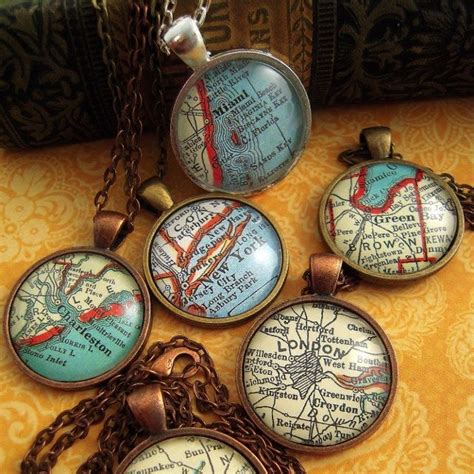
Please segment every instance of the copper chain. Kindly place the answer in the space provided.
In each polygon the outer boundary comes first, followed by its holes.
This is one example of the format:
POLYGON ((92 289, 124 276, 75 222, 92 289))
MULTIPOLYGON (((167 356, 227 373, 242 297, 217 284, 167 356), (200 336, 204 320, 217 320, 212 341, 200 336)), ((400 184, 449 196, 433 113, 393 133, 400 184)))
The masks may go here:
POLYGON ((130 74, 124 90, 119 78, 122 73, 118 56, 114 43, 105 1, 101 0, 91 0, 98 16, 98 32, 103 42, 103 57, 108 70, 108 82, 114 97, 114 110, 117 116, 117 133, 111 151, 111 162, 104 174, 104 186, 96 195, 94 201, 97 211, 102 210, 108 202, 110 189, 117 179, 117 168, 121 160, 124 162, 126 178, 125 189, 128 196, 127 209, 130 230, 133 230, 133 222, 140 209, 137 193, 140 182, 138 168, 142 155, 141 149, 139 145, 143 129, 141 114, 143 101, 140 89, 146 55, 147 36, 150 25, 148 19, 148 5, 145 1, 129 0, 129 7, 128 38, 130 43, 128 58, 130 74))
MULTIPOLYGON (((437 175, 445 182, 446 182, 455 193, 461 204, 467 226, 472 230, 474 230, 474 190, 473 186, 466 184, 460 184, 456 183, 454 177, 447 173, 442 173, 437 175)), ((350 166, 372 159, 367 146, 363 144, 359 144, 356 148, 343 151, 338 156, 338 160, 350 166)), ((402 160, 403 156, 399 153, 394 153, 394 144, 392 143, 389 159, 398 159, 402 160)))
POLYGON ((470 230, 474 230, 474 187, 470 185, 466 184, 457 184, 453 176, 447 173, 443 173, 439 175, 450 187, 454 192, 458 198, 460 202, 464 212, 465 220, 467 225, 470 230))
POLYGON ((163 16, 157 2, 151 12, 151 27, 149 31, 148 40, 151 52, 150 57, 150 68, 153 74, 152 93, 155 101, 154 104, 153 113, 156 124, 156 134, 159 150, 159 154, 156 163, 156 175, 161 181, 166 174, 167 160, 167 146, 165 138, 169 120, 164 95, 164 89, 160 51, 161 51, 159 33, 162 23, 163 16))
POLYGON ((305 471, 297 459, 287 454, 284 449, 274 443, 256 427, 239 404, 230 402, 227 387, 220 381, 212 359, 203 346, 183 336, 175 336, 170 342, 153 344, 143 359, 134 363, 125 371, 112 378, 100 390, 96 397, 83 400, 73 408, 60 413, 50 426, 39 433, 21 464, 21 473, 26 474, 50 473, 62 452, 88 435, 90 427, 106 419, 98 440, 98 451, 88 458, 79 468, 77 472, 83 474, 112 473, 115 466, 147 435, 134 420, 125 404, 126 396, 139 386, 150 383, 159 384, 163 392, 169 428, 204 426, 224 432, 239 441, 257 455, 270 474, 301 474, 305 471), (165 377, 150 370, 151 365, 168 350, 177 347, 185 347, 200 354, 200 362, 186 367, 183 372, 165 377), (206 424, 193 410, 192 398, 196 403, 197 411, 203 414, 210 413, 218 417, 219 421, 206 424), (197 369, 197 374, 191 379, 184 376, 184 372, 197 369), (40 458, 41 452, 52 443, 50 449, 40 458))

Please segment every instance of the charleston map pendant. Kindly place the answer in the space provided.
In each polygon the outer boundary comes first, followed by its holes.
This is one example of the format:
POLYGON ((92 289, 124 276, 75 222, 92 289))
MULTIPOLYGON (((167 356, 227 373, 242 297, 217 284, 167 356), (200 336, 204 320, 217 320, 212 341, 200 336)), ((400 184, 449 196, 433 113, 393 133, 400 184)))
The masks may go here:
POLYGON ((430 170, 406 161, 385 159, 377 161, 369 161, 351 167, 331 184, 323 196, 320 211, 320 227, 324 239, 333 252, 342 257, 345 263, 369 279, 390 280, 412 280, 432 274, 444 266, 455 254, 460 244, 464 229, 464 219, 460 202, 449 186, 430 170))
MULTIPOLYGON (((252 419, 269 437, 289 448, 317 453, 331 452, 350 447, 366 438, 376 430, 387 413, 394 397, 397 381, 397 367, 393 349, 383 330, 367 313, 352 305, 330 296, 314 294, 286 302, 265 312, 253 325, 241 346, 237 367, 237 382, 239 394, 244 406, 252 419)), ((312 256, 316 261, 310 266, 322 272, 322 281, 332 280, 328 293, 333 294, 342 262, 339 257, 332 255, 312 256), (325 273, 326 261, 336 270, 325 273)))
POLYGON ((6 308, 4 327, 7 343, 22 370, 36 380, 47 385, 64 389, 75 389, 89 387, 99 383, 117 373, 136 357, 146 341, 150 328, 150 299, 144 280, 123 259, 110 251, 94 248, 76 248, 58 252, 40 261, 24 274, 13 290, 6 308))
POLYGON ((221 191, 234 194, 249 194, 263 190, 286 176, 295 165, 300 157, 310 133, 311 123, 310 105, 305 89, 296 75, 287 65, 269 54, 250 50, 236 50, 219 54, 210 59, 195 21, 188 17, 183 17, 175 21, 163 37, 172 50, 195 71, 183 87, 174 105, 171 120, 171 135, 173 148, 179 162, 188 176, 199 186, 210 191, 221 191))
POLYGON ((184 428, 168 430, 148 439, 130 452, 118 467, 117 474, 135 474, 153 472, 171 473, 169 472, 184 473, 214 474, 229 473, 263 474, 267 472, 262 464, 250 450, 229 436, 213 430, 202 428, 184 428))
POLYGON ((222 195, 206 195, 184 201, 162 215, 153 228, 148 238, 144 258, 145 275, 151 290, 168 309, 194 323, 221 325, 234 324, 252 316, 272 301, 284 283, 288 269, 288 262, 286 248, 275 224, 253 204, 240 198, 222 195))

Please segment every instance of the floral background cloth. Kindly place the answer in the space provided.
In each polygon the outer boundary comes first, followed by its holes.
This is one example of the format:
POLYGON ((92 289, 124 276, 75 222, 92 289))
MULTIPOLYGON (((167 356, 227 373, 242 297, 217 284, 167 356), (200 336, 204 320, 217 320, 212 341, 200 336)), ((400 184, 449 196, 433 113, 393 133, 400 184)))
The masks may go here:
MULTIPOLYGON (((391 412, 378 431, 357 447, 329 456, 297 455, 309 473, 431 473, 474 472, 474 234, 467 230, 458 253, 447 267, 429 278, 403 286, 389 287, 364 282, 353 293, 340 293, 339 297, 355 304, 370 313, 384 328, 393 342, 399 361, 399 389, 391 412)), ((289 277, 276 302, 298 296, 305 283, 301 278, 311 252, 326 250, 317 226, 319 204, 324 189, 345 167, 335 159, 339 152, 355 144, 361 127, 382 124, 392 128, 396 149, 407 159, 438 171, 451 173, 461 181, 474 182, 474 99, 452 99, 448 100, 333 108, 315 112, 311 139, 300 163, 287 178, 266 192, 251 198, 278 221, 289 248, 290 262, 289 277)), ((40 258, 63 248, 92 244, 93 196, 101 185, 101 175, 109 161, 110 139, 96 142, 30 151, 0 151, 0 304, 3 309, 11 288, 26 269, 40 258)), ((76 404, 80 399, 93 394, 93 390, 69 393, 41 386, 18 370, 2 338, 0 345, 0 464, 2 473, 18 472, 21 459, 37 432, 50 423, 59 412, 76 404)), ((180 320, 153 301, 153 328, 149 342, 168 339, 175 334, 183 334, 204 343, 213 357, 224 382, 229 386, 232 400, 237 400, 234 365, 239 345, 251 322, 229 329, 196 328, 180 320)), ((144 210, 137 219, 136 230, 118 251, 140 271, 144 241, 156 218, 144 210)), ((64 453, 55 472, 70 473, 95 449, 96 428, 88 438, 64 453)), ((182 176, 173 159, 167 180, 176 201, 202 193, 182 176)), ((146 136, 143 143, 144 157, 142 177, 152 176, 156 147, 152 136, 146 136)), ((117 184, 109 209, 123 210, 124 199, 117 184)))

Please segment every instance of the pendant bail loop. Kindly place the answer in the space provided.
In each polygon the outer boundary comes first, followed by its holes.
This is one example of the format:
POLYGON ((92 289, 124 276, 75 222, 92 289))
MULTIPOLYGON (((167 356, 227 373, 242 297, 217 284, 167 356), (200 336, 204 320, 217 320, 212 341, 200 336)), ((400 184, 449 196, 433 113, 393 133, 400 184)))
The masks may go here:
POLYGON ((335 295, 339 278, 342 268, 342 259, 338 256, 334 254, 324 253, 319 254, 312 254, 309 260, 310 276, 311 292, 314 293, 325 296, 331 296, 335 295))
POLYGON ((368 148, 371 158, 375 160, 379 160, 392 158, 393 152, 393 147, 391 134, 391 130, 389 127, 381 126, 376 126, 363 129, 360 134, 360 144, 368 148))
POLYGON ((161 213, 171 208, 174 204, 170 191, 167 187, 156 175, 143 182, 138 190, 137 195, 140 202, 144 207, 158 213, 161 213))
POLYGON ((150 433, 157 434, 163 432, 167 429, 165 405, 161 388, 158 384, 151 384, 138 387, 126 397, 127 404, 137 422, 150 433))
POLYGON ((120 245, 128 234, 132 230, 130 222, 127 216, 121 213, 113 211, 106 211, 102 210, 97 212, 93 219, 94 237, 94 244, 95 246, 103 249, 114 250, 120 245))
POLYGON ((168 29, 164 35, 163 39, 172 51, 185 63, 194 70, 198 68, 209 61, 209 53, 206 49, 203 38, 196 21, 189 16, 184 16, 177 19, 168 29))

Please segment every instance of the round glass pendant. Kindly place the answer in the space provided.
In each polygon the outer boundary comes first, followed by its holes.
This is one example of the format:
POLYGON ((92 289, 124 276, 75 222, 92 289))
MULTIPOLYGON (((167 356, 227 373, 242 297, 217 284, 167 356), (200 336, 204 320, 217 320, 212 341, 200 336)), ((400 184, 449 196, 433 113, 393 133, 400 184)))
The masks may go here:
POLYGON ((288 269, 286 248, 275 224, 259 209, 249 201, 221 195, 205 195, 182 202, 160 217, 148 237, 144 259, 145 274, 150 287, 159 300, 172 311, 195 323, 224 325, 237 323, 252 316, 272 301, 284 283, 288 269))
POLYGON ((159 435, 151 437, 130 452, 118 467, 117 474, 135 474, 153 472, 171 473, 170 472, 207 474, 228 473, 263 474, 267 472, 262 464, 250 450, 240 443, 228 436, 213 430, 202 428, 185 428, 169 430, 159 435))
POLYGON ((268 311, 257 320, 242 344, 238 360, 238 388, 241 400, 253 421, 273 439, 284 446, 298 450, 316 452, 330 452, 349 447, 369 436, 379 425, 387 413, 394 397, 397 381, 397 368, 394 352, 388 338, 378 324, 367 314, 354 306, 334 298, 311 295, 284 303, 268 311))
POLYGON ((219 191, 235 194, 249 194, 263 190, 286 176, 297 162, 301 155, 310 133, 311 123, 310 105, 305 89, 296 75, 286 64, 266 53, 248 50, 235 50, 217 55, 198 67, 180 92, 173 109, 171 121, 172 144, 179 162, 188 176, 199 186, 210 191, 219 191))
POLYGON ((320 210, 320 227, 324 239, 333 252, 343 258, 344 262, 368 278, 387 280, 410 280, 420 278, 439 270, 452 258, 460 244, 464 229, 464 218, 459 200, 449 186, 430 170, 408 162, 396 160, 383 160, 359 164, 350 168, 330 185, 323 197, 320 210))
POLYGON ((74 389, 89 387, 113 376, 135 358, 145 343, 150 329, 150 299, 144 280, 125 261, 112 252, 91 248, 78 248, 58 252, 42 260, 26 272, 14 288, 6 308, 4 330, 8 344, 21 368, 37 381, 57 388, 74 389))

